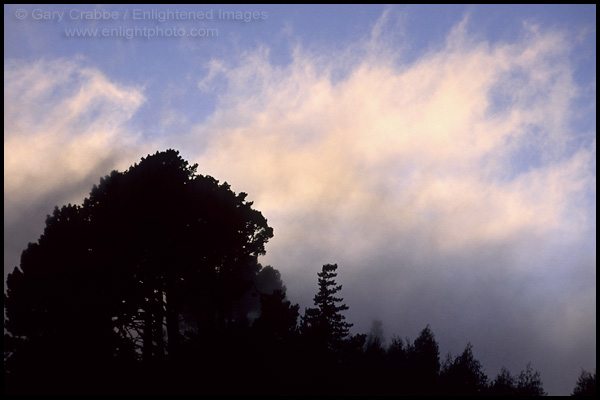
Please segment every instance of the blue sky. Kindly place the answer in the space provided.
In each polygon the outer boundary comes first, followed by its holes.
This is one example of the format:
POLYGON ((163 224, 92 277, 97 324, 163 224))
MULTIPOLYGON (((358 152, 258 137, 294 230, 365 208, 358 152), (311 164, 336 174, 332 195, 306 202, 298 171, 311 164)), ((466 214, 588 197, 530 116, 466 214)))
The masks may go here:
POLYGON ((368 331, 373 318, 383 319, 385 334, 414 337, 428 323, 437 335, 443 352, 459 353, 469 340, 491 379, 503 364, 516 374, 531 360, 551 394, 569 394, 582 368, 596 368, 596 6, 445 6, 99 5, 4 5, 5 276, 19 261, 20 252, 42 233, 45 217, 55 205, 82 201, 96 181, 112 169, 123 169, 155 150, 177 148, 188 161, 199 163, 199 172, 230 183, 236 192, 245 191, 276 231, 263 261, 281 270, 291 300, 309 307, 316 288, 316 273, 324 263, 338 263, 350 320, 358 333, 368 331), (223 20, 222 11, 242 20, 223 20))

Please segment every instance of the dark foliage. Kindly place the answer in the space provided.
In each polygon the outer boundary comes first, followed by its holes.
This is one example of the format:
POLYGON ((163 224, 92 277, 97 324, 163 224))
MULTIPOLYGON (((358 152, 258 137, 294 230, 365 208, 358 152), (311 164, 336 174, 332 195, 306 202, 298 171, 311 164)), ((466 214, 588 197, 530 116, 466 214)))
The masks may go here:
POLYGON ((507 369, 503 367, 498 375, 488 388, 488 393, 491 395, 502 396, 543 396, 547 394, 544 390, 539 371, 534 371, 531 363, 528 363, 525 370, 521 371, 518 376, 514 377, 507 369))
POLYGON ((520 396, 543 396, 547 394, 544 390, 540 375, 538 371, 533 370, 531 363, 528 363, 525 370, 520 373, 517 378, 517 385, 516 394, 520 396))
POLYGON ((341 343, 348 335, 349 331, 352 324, 345 322, 345 316, 341 313, 349 308, 342 303, 343 299, 335 296, 341 290, 343 285, 338 285, 335 281, 336 276, 337 264, 327 264, 322 267, 322 271, 318 273, 318 281, 319 291, 314 298, 314 303, 316 307, 305 310, 305 315, 302 322, 302 328, 303 332, 311 341, 313 345, 323 349, 323 351, 338 351, 341 343))
POLYGON ((443 393, 451 395, 463 395, 472 396, 484 394, 487 388, 487 377, 480 362, 475 359, 472 350, 472 345, 469 343, 463 352, 454 359, 449 355, 441 371, 441 388, 443 393))
POLYGON ((87 377, 111 370, 113 365, 143 361, 145 366, 177 361, 184 339, 188 333, 202 339, 203 346, 210 346, 210 341, 235 325, 247 323, 247 311, 240 300, 249 292, 256 291, 254 283, 261 269, 256 258, 265 252, 264 245, 273 234, 264 217, 247 202, 245 193, 234 194, 227 183, 222 184, 210 177, 196 175, 196 165, 190 166, 174 149, 148 156, 125 172, 114 171, 94 187, 82 206, 63 206, 48 217, 43 235, 23 252, 20 267, 8 276, 5 298, 6 326, 10 338, 5 373, 11 376, 13 382, 26 376, 48 381, 57 391, 80 390, 64 382, 67 376, 77 376, 88 368, 87 377))
POLYGON ((500 372, 491 385, 489 389, 490 393, 494 395, 501 396, 513 396, 517 394, 516 380, 511 374, 509 370, 504 367, 502 367, 500 372))
POLYGON ((582 370, 575 387, 572 393, 572 396, 596 396, 596 374, 595 370, 593 376, 589 371, 582 370))

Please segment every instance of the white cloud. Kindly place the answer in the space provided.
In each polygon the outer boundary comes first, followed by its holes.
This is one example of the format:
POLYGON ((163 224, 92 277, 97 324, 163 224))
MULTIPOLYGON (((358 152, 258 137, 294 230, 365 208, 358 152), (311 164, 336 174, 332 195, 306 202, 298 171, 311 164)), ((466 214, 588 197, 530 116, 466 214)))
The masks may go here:
MULTIPOLYGON (((578 91, 572 80, 566 43, 559 34, 529 33, 522 42, 492 46, 486 43, 471 43, 462 24, 451 35, 445 48, 428 54, 412 65, 395 66, 390 60, 357 59, 348 78, 336 83, 331 82, 331 72, 348 65, 337 65, 336 54, 327 60, 295 49, 293 63, 284 68, 271 66, 266 48, 247 54, 239 66, 227 68, 221 62, 211 62, 229 79, 229 89, 215 118, 199 129, 214 131, 216 139, 202 155, 203 165, 252 193, 259 206, 277 215, 320 213, 334 215, 342 208, 354 214, 376 205, 385 221, 400 215, 399 225, 417 227, 426 222, 437 228, 438 245, 460 248, 460 244, 483 240, 502 240, 523 229, 541 232, 562 227, 565 215, 590 184, 592 158, 589 149, 567 154, 564 150, 571 139, 569 105, 578 91), (525 146, 544 157, 538 166, 523 170, 507 164, 525 146), (498 91, 509 97, 500 109, 495 109, 491 99, 498 91)), ((369 211, 370 218, 377 218, 377 212, 369 211)))
POLYGON ((56 206, 68 203, 81 203, 95 183, 114 168, 124 169, 141 155, 133 149, 138 147, 137 135, 128 128, 128 122, 145 100, 141 89, 118 84, 109 80, 102 72, 86 65, 83 59, 69 59, 42 60, 31 62, 5 59, 4 72, 4 220, 5 242, 4 251, 5 275, 17 264, 20 253, 28 243, 36 240, 42 231, 45 217, 56 206))
POLYGON ((4 174, 5 208, 17 203, 23 206, 23 202, 34 202, 52 192, 59 192, 66 187, 74 187, 108 159, 113 160, 135 141, 135 136, 126 129, 126 124, 145 99, 139 89, 119 85, 112 82, 98 70, 85 66, 81 60, 63 60, 43 61, 31 63, 13 60, 5 61, 4 74, 4 174))

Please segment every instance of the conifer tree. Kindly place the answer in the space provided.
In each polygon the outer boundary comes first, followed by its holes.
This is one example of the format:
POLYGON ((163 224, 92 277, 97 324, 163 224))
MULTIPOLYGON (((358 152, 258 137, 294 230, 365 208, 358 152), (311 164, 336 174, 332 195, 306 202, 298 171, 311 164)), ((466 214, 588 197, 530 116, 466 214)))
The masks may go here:
POLYGON ((342 285, 337 285, 335 279, 337 276, 337 264, 325 264, 318 276, 319 292, 315 295, 314 300, 315 308, 306 309, 303 321, 303 331, 319 344, 325 347, 329 350, 335 350, 344 339, 348 336, 349 329, 353 325, 345 321, 345 317, 342 312, 348 310, 348 306, 342 303, 343 299, 335 295, 342 290, 342 285))

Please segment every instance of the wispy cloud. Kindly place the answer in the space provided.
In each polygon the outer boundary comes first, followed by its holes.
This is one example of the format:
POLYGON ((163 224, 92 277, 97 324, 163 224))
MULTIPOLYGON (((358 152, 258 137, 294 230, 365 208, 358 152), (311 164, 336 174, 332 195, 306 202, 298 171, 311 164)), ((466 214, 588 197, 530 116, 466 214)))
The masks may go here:
POLYGON ((137 139, 138 135, 128 128, 128 121, 145 100, 140 88, 127 87, 111 81, 101 72, 85 64, 84 59, 70 59, 41 60, 31 63, 14 60, 4 60, 4 152, 5 268, 12 268, 28 241, 33 241, 41 233, 45 215, 51 212, 54 206, 72 202, 80 202, 99 178, 117 167, 124 168, 131 164, 131 157, 138 158, 140 153, 131 150, 139 145, 137 139))
POLYGON ((56 60, 37 62, 32 64, 16 61, 5 62, 4 75, 4 96, 5 192, 12 194, 24 188, 35 191, 33 198, 43 196, 46 192, 59 189, 66 184, 72 184, 82 179, 107 158, 113 158, 116 150, 135 138, 123 128, 145 99, 139 89, 125 87, 111 82, 100 71, 85 66, 79 61, 56 60))
POLYGON ((579 89, 572 81, 572 67, 568 62, 568 44, 559 33, 543 34, 529 28, 520 43, 494 45, 470 40, 462 24, 452 32, 444 49, 427 54, 412 65, 403 65, 396 60, 355 59, 349 78, 332 84, 331 72, 348 65, 339 65, 336 55, 327 58, 295 50, 293 63, 283 68, 270 65, 267 48, 246 55, 237 67, 226 68, 223 63, 212 61, 228 79, 228 89, 217 112, 208 123, 195 129, 214 132, 215 139, 201 156, 207 166, 248 189, 262 206, 285 214, 323 210, 327 213, 344 205, 361 209, 372 200, 397 210, 407 210, 399 225, 417 227, 426 221, 436 228, 441 243, 454 246, 475 241, 503 239, 521 229, 560 229, 569 214, 593 184, 594 143, 585 142, 573 150, 570 107, 579 89))

